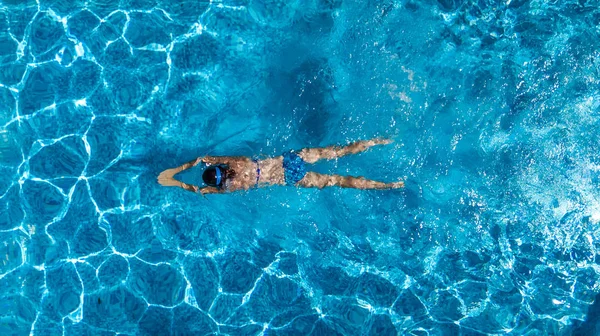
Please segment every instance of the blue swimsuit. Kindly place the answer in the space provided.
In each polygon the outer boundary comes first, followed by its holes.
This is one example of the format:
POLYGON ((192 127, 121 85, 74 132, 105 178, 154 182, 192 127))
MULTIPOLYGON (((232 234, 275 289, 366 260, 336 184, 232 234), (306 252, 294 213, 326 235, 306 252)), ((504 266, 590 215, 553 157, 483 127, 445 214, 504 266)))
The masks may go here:
MULTIPOLYGON (((283 162, 284 174, 286 185, 293 186, 295 185, 306 175, 307 171, 305 165, 305 161, 297 155, 294 151, 291 151, 283 154, 283 162)), ((255 188, 259 188, 259 183, 261 171, 258 158, 253 158, 252 160, 256 165, 256 175, 255 188)), ((217 169, 218 173, 218 178, 216 179, 220 182, 220 169, 217 169)))
POLYGON ((259 186, 260 175, 261 171, 258 158, 253 158, 252 160, 256 165, 256 177, 255 188, 258 188, 259 186))
POLYGON ((306 175, 307 171, 305 165, 305 161, 293 151, 283 153, 283 163, 284 173, 286 185, 291 186, 295 185, 306 175))

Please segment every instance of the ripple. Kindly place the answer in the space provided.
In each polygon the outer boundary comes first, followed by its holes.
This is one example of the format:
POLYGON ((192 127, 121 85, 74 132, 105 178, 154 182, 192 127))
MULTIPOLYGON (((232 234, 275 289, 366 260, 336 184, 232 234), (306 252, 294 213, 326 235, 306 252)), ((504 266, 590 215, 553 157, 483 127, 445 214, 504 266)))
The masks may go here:
POLYGON ((168 335, 173 333, 171 328, 173 319, 173 314, 171 309, 161 308, 163 307, 150 306, 146 311, 140 320, 139 325, 140 332, 139 335, 147 335, 151 336, 156 335, 168 335))
POLYGON ((168 0, 159 0, 158 6, 163 9, 177 22, 183 26, 186 31, 178 32, 179 34, 187 32, 187 28, 198 22, 198 18, 208 9, 209 3, 201 1, 189 0, 183 0, 175 2, 168 0))
POLYGON ((249 256, 240 253, 231 255, 222 261, 221 270, 221 285, 224 291, 230 293, 240 293, 240 294, 248 292, 253 287, 256 280, 261 275, 261 270, 256 266, 248 262, 249 256))
POLYGON ((290 253, 284 253, 280 254, 278 266, 281 271, 285 274, 288 275, 292 275, 297 273, 298 271, 297 258, 296 254, 290 253))
POLYGON ((121 3, 121 7, 124 8, 131 9, 146 10, 150 10, 158 5, 159 1, 157 0, 123 0, 121 3))
POLYGON ((516 325, 511 313, 499 307, 489 306, 486 309, 475 317, 467 317, 461 321, 461 325, 463 325, 474 330, 483 331, 490 333, 496 333, 501 334, 509 330, 513 329, 516 325), (511 317, 508 317, 510 313, 511 317))
POLYGON ((189 257, 185 259, 183 264, 185 272, 185 276, 192 286, 197 303, 200 308, 204 310, 208 310, 217 296, 219 287, 219 275, 217 267, 210 258, 203 258, 189 257))
POLYGON ((459 296, 463 302, 467 315, 473 315, 470 313, 476 314, 486 305, 488 296, 488 285, 483 282, 468 281, 468 280, 459 285, 457 289, 459 296))
POLYGON ((113 98, 113 93, 107 88, 100 86, 94 91, 87 101, 88 105, 97 113, 101 115, 110 115, 114 114, 119 111, 116 103, 113 98))
POLYGON ((124 333, 129 332, 134 332, 137 328, 139 319, 141 318, 147 308, 146 304, 141 298, 137 297, 129 290, 123 286, 116 287, 118 288, 103 291, 93 294, 86 294, 84 298, 84 315, 83 322, 95 327, 102 329, 109 329, 124 333))
POLYGON ((464 307, 462 304, 454 294, 448 291, 438 291, 433 297, 435 303, 429 310, 432 317, 438 321, 446 321, 450 322, 459 320, 464 317, 464 307))
POLYGON ((392 321, 388 315, 373 315, 368 322, 368 328, 367 335, 373 335, 390 336, 397 335, 398 333, 392 321))
POLYGON ((101 23, 98 17, 88 10, 81 10, 76 13, 68 18, 68 32, 79 39, 83 39, 87 35, 101 23))
MULTIPOLYGON (((278 335, 288 335, 292 334, 303 335, 308 335, 314 332, 316 322, 319 321, 319 316, 315 314, 310 314, 312 315, 299 316, 293 320, 286 326, 278 330, 269 330, 269 334, 278 335)), ((332 334, 322 334, 325 335, 334 335, 332 334)))
POLYGON ((65 325, 65 335, 84 335, 107 336, 112 336, 115 334, 112 332, 107 330, 108 328, 106 327, 102 329, 98 329, 88 325, 84 323, 76 323, 78 324, 65 325))
POLYGON ((113 41, 119 39, 123 34, 124 30, 127 20, 127 16, 124 12, 118 11, 112 13, 109 17, 104 19, 100 26, 97 29, 98 34, 107 41, 113 41))
POLYGON ((376 275, 369 273, 364 273, 358 277, 355 283, 352 287, 356 293, 357 297, 363 299, 376 306, 381 306, 388 307, 392 305, 394 301, 398 296, 399 292, 397 288, 392 283, 385 279, 376 275))
POLYGON ((0 280, 3 319, 0 334, 97 335, 131 334, 332 335, 453 335, 569 333, 574 320, 594 320, 586 311, 597 295, 599 276, 595 267, 597 207, 596 64, 595 60, 597 7, 550 2, 531 7, 525 0, 501 4, 447 0, 424 2, 354 2, 319 0, 304 4, 274 0, 175 1, 167 0, 23 0, 5 0, 0 23, 0 127, 8 123, 15 156, 0 158, 0 250, 0 280), (182 157, 212 154, 280 153, 281 149, 346 142, 371 136, 395 136, 397 144, 314 168, 324 172, 363 173, 382 178, 405 175, 409 189, 401 192, 271 189, 204 199, 156 185, 156 174, 182 157))
POLYGON ((149 263, 156 263, 165 262, 167 263, 172 262, 177 258, 177 253, 163 248, 162 243, 158 239, 154 239, 149 245, 151 246, 144 249, 137 254, 138 258, 149 263))
POLYGON ((9 297, 3 297, 2 312, 17 312, 14 316, 5 317, 4 321, 0 327, 0 332, 6 335, 21 335, 28 334, 32 324, 36 317, 36 307, 28 300, 20 296, 11 296, 9 297))
POLYGON ((35 325, 35 330, 39 330, 42 333, 50 335, 60 334, 64 331, 62 325, 55 320, 44 314, 40 314, 36 320, 35 325))
POLYGON ((49 106, 53 104, 59 99, 64 97, 68 88, 69 75, 67 71, 56 63, 47 63, 32 69, 28 75, 23 88, 19 96, 19 106, 21 114, 31 114, 41 109, 49 106))
POLYGON ((10 230, 22 224, 22 221, 25 215, 21 201, 19 197, 19 190, 16 186, 12 186, 6 193, 6 194, 0 201, 0 213, 3 213, 3 216, 0 216, 0 230, 10 230))
POLYGON ((161 220, 162 225, 157 229, 157 236, 164 241, 168 242, 168 245, 174 244, 179 248, 186 250, 213 250, 219 247, 220 243, 219 231, 214 220, 210 219, 202 214, 192 216, 178 210, 168 210, 163 213, 161 220))
MULTIPOLYGON (((48 227, 48 233, 55 237, 73 244, 86 244, 86 242, 78 242, 75 234, 88 234, 94 231, 91 227, 98 224, 98 214, 92 200, 89 195, 86 184, 80 181, 75 186, 70 196, 68 209, 62 218, 48 227)), ((97 246, 98 241, 94 241, 90 246, 97 246)), ((77 247, 86 250, 85 245, 77 247)))
POLYGON ((9 86, 18 84, 22 80, 26 70, 26 64, 19 62, 13 62, 13 63, 2 65, 0 65, 0 83, 4 84, 9 86))
POLYGON ((0 253, 3 257, 0 261, 0 274, 4 274, 18 267, 22 264, 25 257, 22 254, 22 248, 19 242, 14 239, 9 240, 3 239, 5 243, 2 245, 0 245, 0 253))
POLYGON ((87 133, 86 139, 90 147, 90 159, 86 170, 88 175, 92 176, 100 173, 109 166, 112 161, 117 159, 121 154, 121 146, 123 139, 122 132, 118 126, 121 122, 119 120, 109 119, 105 118, 105 119, 95 121, 90 128, 87 133))
POLYGON ((10 38, 9 34, 2 34, 0 37, 0 64, 11 62, 16 60, 16 53, 18 45, 17 42, 10 38))
POLYGON ((251 16, 258 22, 263 25, 281 29, 291 24, 293 20, 296 10, 295 11, 297 5, 292 1, 270 0, 252 0, 248 9, 251 16))
POLYGON ((121 204, 121 196, 119 192, 116 188, 114 184, 114 180, 110 179, 108 174, 102 174, 102 176, 93 178, 89 180, 90 189, 93 196, 100 210, 104 211, 113 208, 119 207, 121 204))
POLYGON ((97 63, 81 59, 79 59, 72 63, 70 70, 71 70, 73 74, 71 78, 70 87, 69 98, 75 100, 85 98, 93 92, 100 83, 100 79, 101 69, 97 63))
POLYGON ((83 284, 84 289, 84 293, 92 293, 97 292, 100 288, 100 283, 97 274, 97 269, 91 265, 87 263, 77 263, 76 266, 79 276, 83 284))
POLYGON ((181 43, 176 43, 171 54, 172 64, 182 70, 195 71, 200 71, 214 63, 221 55, 221 48, 218 41, 213 37, 208 34, 203 34, 192 37, 181 43))
POLYGON ((130 45, 136 48, 143 47, 152 44, 156 44, 164 46, 168 45, 171 41, 169 25, 170 26, 168 18, 165 17, 161 11, 153 11, 149 13, 131 13, 128 28, 124 35, 130 45))
POLYGON ((78 135, 83 133, 91 123, 92 115, 89 111, 83 111, 74 104, 69 102, 57 106, 56 108, 42 113, 35 114, 28 119, 28 123, 32 128, 40 139, 56 139, 63 138, 74 144, 69 145, 72 152, 81 154, 80 157, 87 159, 87 152, 81 152, 81 148, 77 143, 80 139, 75 139, 74 134, 78 135))
POLYGON ((70 263, 63 263, 57 267, 48 270, 46 274, 46 286, 49 293, 43 300, 43 304, 46 308, 48 316, 58 322, 64 317, 78 308, 80 303, 80 295, 83 290, 80 280, 74 265, 70 263))
POLYGON ((148 217, 144 217, 138 212, 127 212, 121 215, 106 215, 105 219, 111 227, 112 237, 112 243, 116 250, 123 253, 133 254, 149 245, 153 238, 153 233, 152 220, 148 217))
POLYGON ((599 285, 600 285, 600 282, 595 272, 592 268, 588 267, 577 270, 577 279, 574 284, 573 293, 573 298, 579 300, 593 304, 596 295, 592 289, 599 285))
POLYGON ((393 308, 396 313, 401 316, 411 316, 415 321, 421 320, 428 315, 427 310, 421 300, 416 296, 409 290, 403 290, 399 296, 394 303, 393 308))
POLYGON ((46 263, 46 254, 52 244, 52 241, 48 235, 42 233, 38 233, 33 235, 26 245, 27 249, 27 262, 32 265, 40 265, 46 263))
POLYGON ((27 0, 24 2, 20 1, 14 2, 14 10, 9 11, 9 18, 10 30, 13 35, 19 40, 23 40, 25 36, 25 33, 29 24, 38 12, 37 1, 27 0))
POLYGON ((31 33, 28 44, 34 56, 37 56, 46 52, 52 48, 64 35, 65 32, 61 23, 55 20, 54 18, 47 14, 41 14, 36 17, 31 26, 31 33))
POLYGON ((106 17, 111 13, 117 10, 119 6, 119 2, 108 0, 95 0, 87 2, 87 9, 93 12, 100 17, 106 17))
POLYGON ((82 0, 38 0, 42 8, 51 7, 53 11, 57 14, 61 16, 66 16, 75 12, 80 12, 85 5, 86 1, 82 0))
POLYGON ((337 329, 333 326, 329 326, 323 319, 318 319, 315 323, 311 333, 317 335, 325 335, 340 336, 344 335, 341 331, 335 330, 337 329))
POLYGON ((279 324, 285 324, 291 321, 296 316, 312 312, 311 311, 310 305, 297 283, 287 278, 279 278, 275 276, 263 275, 257 282, 255 287, 251 293, 250 299, 247 303, 248 314, 254 321, 258 321, 266 323, 272 320, 276 316, 283 315, 291 310, 295 313, 286 315, 287 321, 280 318, 279 324))
POLYGON ((209 312, 211 316, 219 323, 226 323, 230 316, 236 309, 242 305, 243 295, 221 294, 214 299, 209 312))
POLYGON ((26 218, 33 223, 47 223, 53 220, 61 211, 65 203, 65 198, 59 191, 59 190, 47 183, 37 182, 27 180, 23 185, 23 192, 25 196, 25 200, 24 209, 26 214, 26 218))
POLYGON ((128 279, 128 286, 134 291, 139 293, 151 304, 155 304, 167 306, 175 306, 182 302, 184 297, 185 283, 183 276, 174 268, 168 265, 162 264, 157 266, 153 266, 142 262, 134 260, 130 262, 131 268, 131 273, 128 279))
POLYGON ((321 307, 323 313, 327 315, 327 321, 334 325, 336 330, 341 331, 345 334, 359 334, 362 328, 367 322, 371 315, 368 309, 365 308, 358 305, 356 299, 339 298, 331 297, 327 297, 322 300, 321 307))
POLYGON ((150 97, 150 91, 147 86, 143 85, 144 81, 130 74, 119 72, 112 72, 110 79, 107 80, 112 93, 112 96, 120 110, 124 112, 134 110, 150 97))
POLYGON ((182 304, 173 309, 173 335, 190 335, 217 331, 217 327, 213 320, 211 319, 205 314, 197 309, 186 304, 182 304))
POLYGON ((34 176, 45 179, 57 176, 66 177, 79 177, 84 170, 86 158, 81 156, 86 154, 84 144, 79 137, 70 137, 51 145, 43 147, 37 154, 30 159, 30 171, 34 176))
POLYGON ((107 235, 105 231, 99 227, 96 220, 95 222, 87 222, 82 221, 75 235, 72 247, 72 253, 76 256, 84 256, 102 251, 108 246, 107 235))

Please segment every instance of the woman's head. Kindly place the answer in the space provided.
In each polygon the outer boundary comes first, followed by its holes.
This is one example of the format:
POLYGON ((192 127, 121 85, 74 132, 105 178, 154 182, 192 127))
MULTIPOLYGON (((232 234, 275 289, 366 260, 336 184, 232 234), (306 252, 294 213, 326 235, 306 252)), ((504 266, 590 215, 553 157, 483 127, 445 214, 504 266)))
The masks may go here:
POLYGON ((218 188, 222 188, 224 184, 226 179, 233 176, 233 172, 226 166, 220 165, 214 165, 207 167, 204 171, 202 175, 203 180, 206 185, 218 188))

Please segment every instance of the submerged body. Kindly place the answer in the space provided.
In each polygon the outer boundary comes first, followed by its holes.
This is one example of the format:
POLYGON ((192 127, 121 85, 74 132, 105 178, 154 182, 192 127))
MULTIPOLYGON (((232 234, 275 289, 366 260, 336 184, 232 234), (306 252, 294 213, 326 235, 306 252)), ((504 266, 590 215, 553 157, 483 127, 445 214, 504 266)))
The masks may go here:
POLYGON ((158 180, 161 185, 182 187, 187 190, 204 194, 245 190, 256 187, 264 187, 276 185, 287 185, 301 187, 313 187, 320 188, 334 186, 362 189, 387 189, 400 188, 404 186, 403 182, 386 183, 358 177, 320 174, 315 172, 306 171, 305 163, 311 164, 323 159, 328 160, 351 154, 356 154, 376 145, 389 144, 392 140, 373 139, 375 140, 359 141, 343 147, 332 146, 324 148, 307 148, 297 152, 291 151, 280 156, 259 160, 241 156, 233 157, 223 156, 219 157, 207 156, 198 158, 179 167, 165 170, 159 175, 158 180), (216 171, 217 177, 213 176, 211 182, 205 182, 210 185, 202 188, 175 180, 173 176, 178 173, 199 164, 201 162, 208 164, 209 168, 216 171))

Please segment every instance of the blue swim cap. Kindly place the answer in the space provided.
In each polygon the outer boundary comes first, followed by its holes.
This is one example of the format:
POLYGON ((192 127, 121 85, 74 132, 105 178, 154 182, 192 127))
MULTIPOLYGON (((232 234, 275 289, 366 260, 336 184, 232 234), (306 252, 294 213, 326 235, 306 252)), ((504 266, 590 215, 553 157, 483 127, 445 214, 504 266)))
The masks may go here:
POLYGON ((218 187, 221 183, 222 176, 221 174, 221 170, 219 166, 217 166, 215 167, 216 171, 216 184, 218 187))
POLYGON ((202 175, 203 182, 207 185, 213 187, 220 188, 224 178, 225 173, 221 170, 224 169, 221 165, 211 165, 205 169, 202 175))

